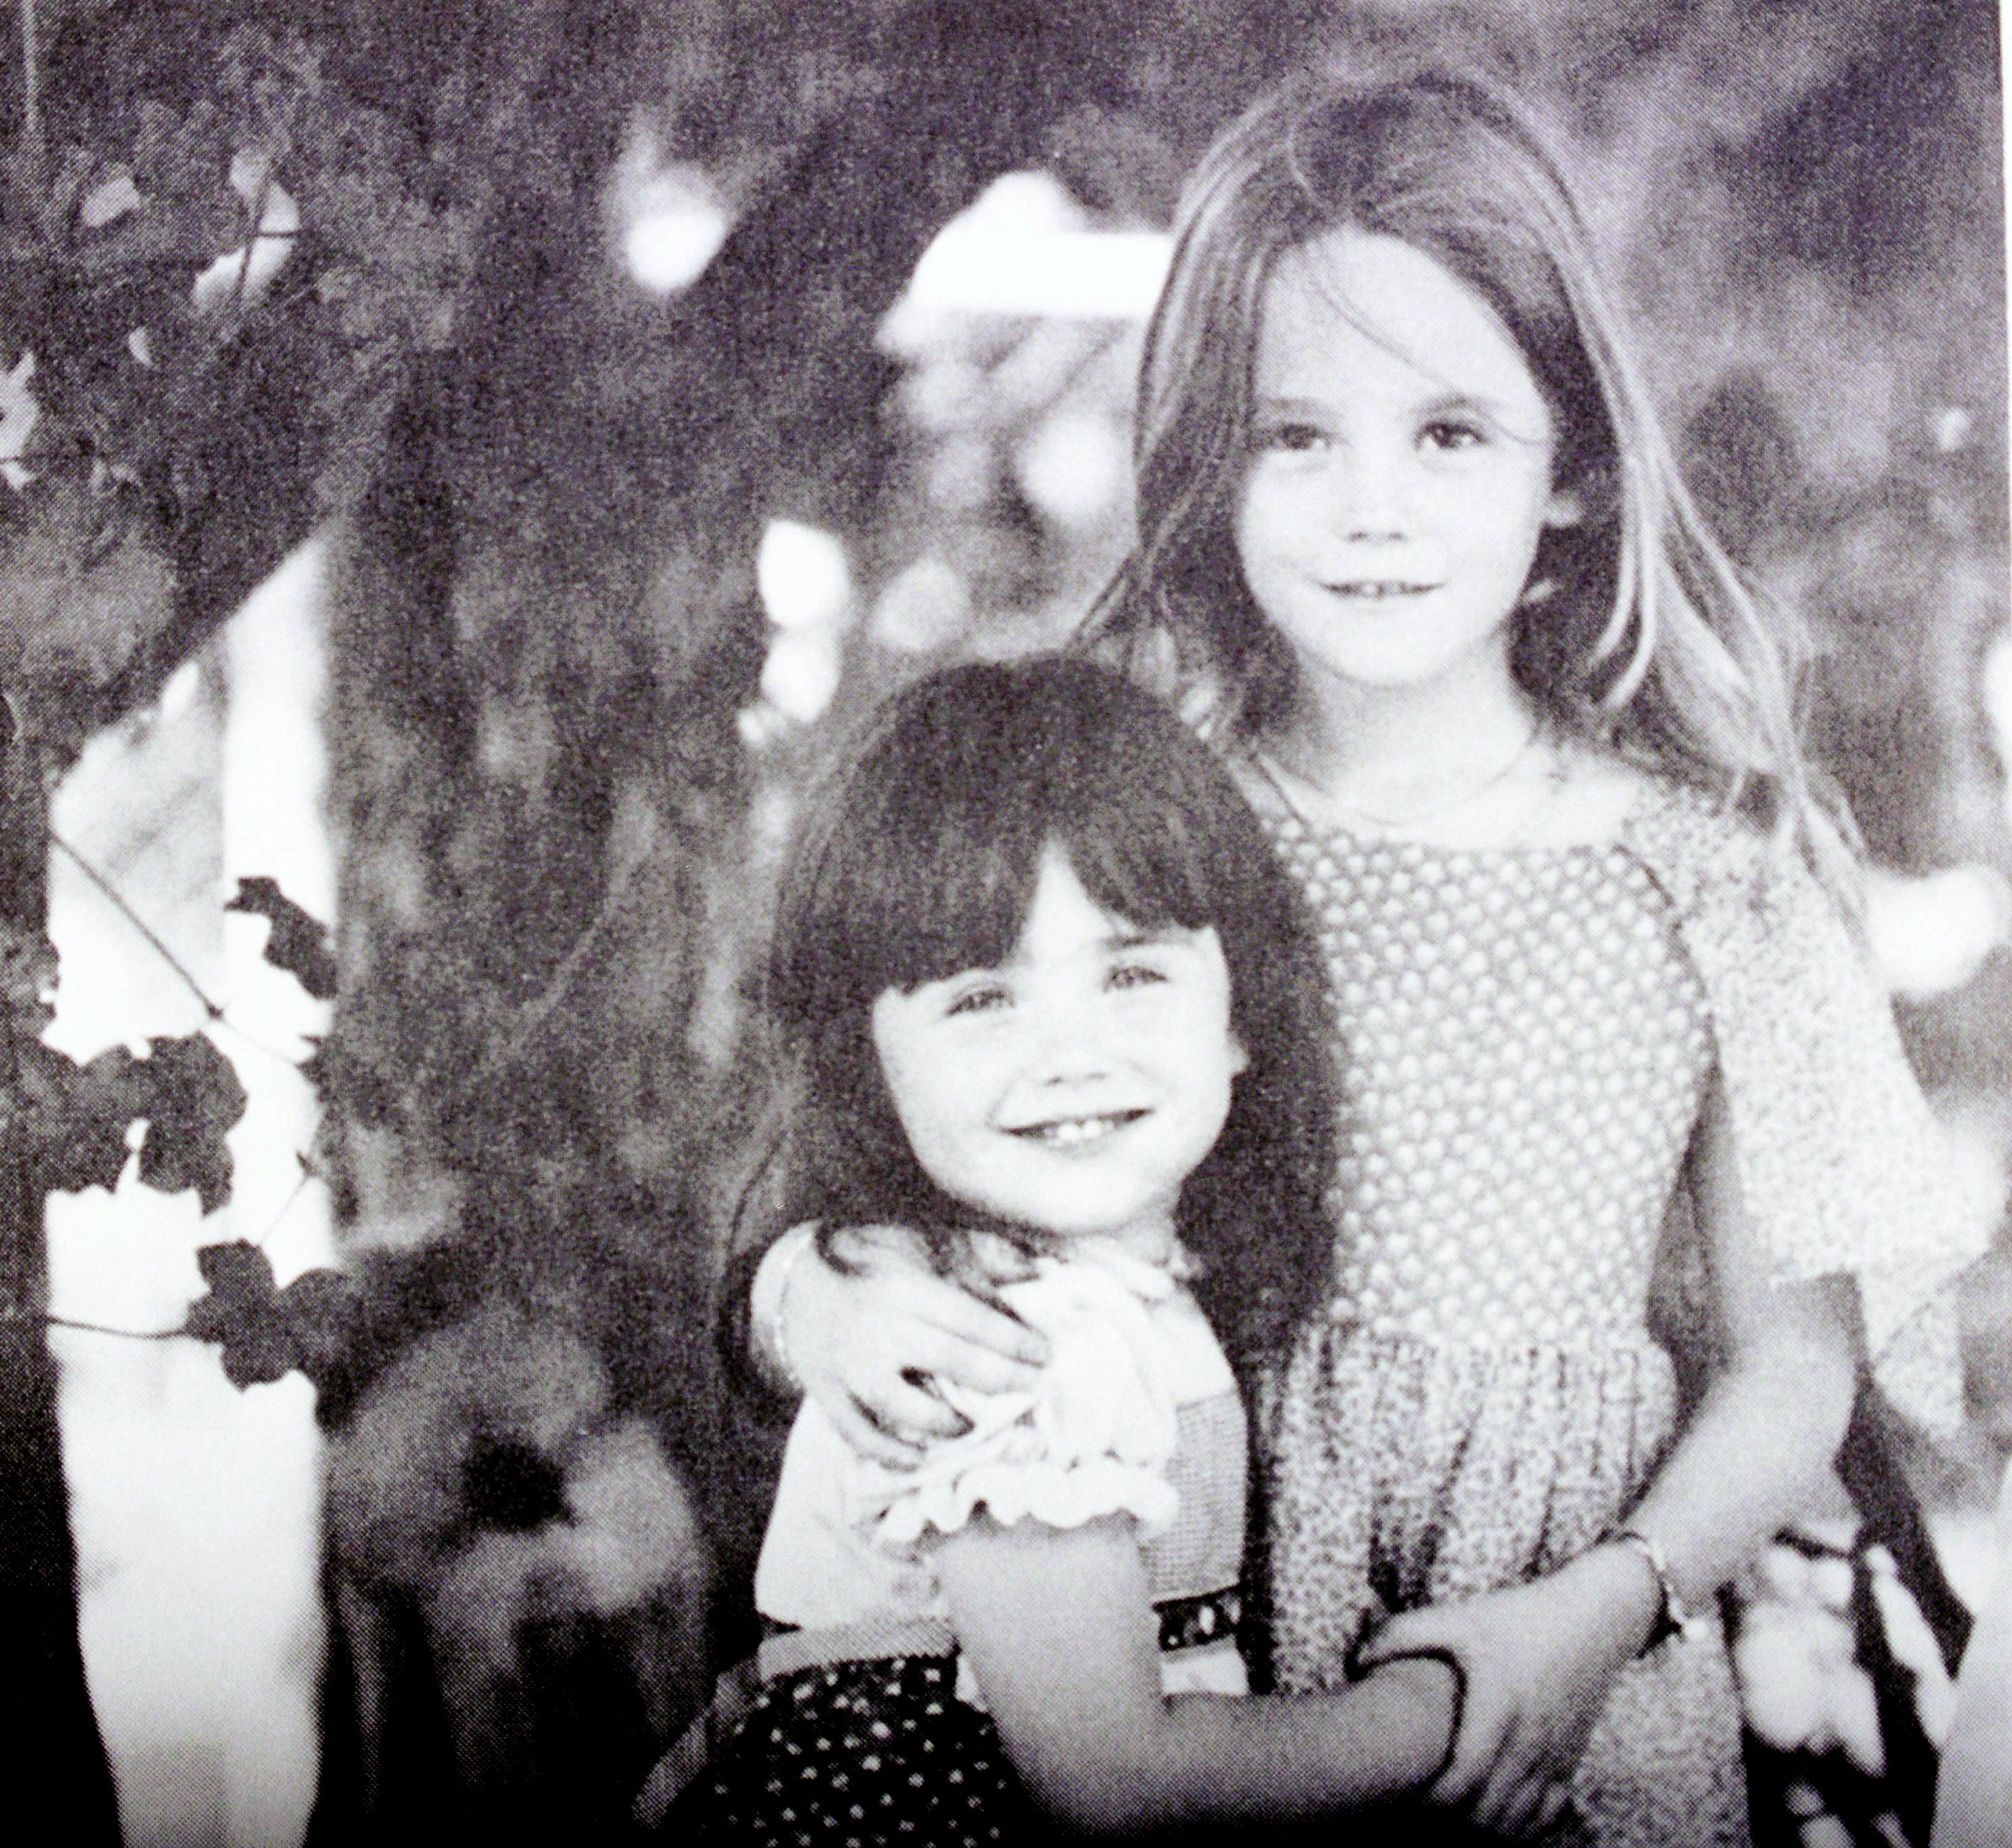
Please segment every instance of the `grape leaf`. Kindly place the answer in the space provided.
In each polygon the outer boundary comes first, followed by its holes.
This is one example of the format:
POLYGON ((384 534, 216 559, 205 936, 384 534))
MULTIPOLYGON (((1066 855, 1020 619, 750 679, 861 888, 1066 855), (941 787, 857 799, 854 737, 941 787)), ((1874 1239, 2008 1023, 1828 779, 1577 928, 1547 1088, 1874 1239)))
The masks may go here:
POLYGON ((280 1304, 269 1258, 248 1241, 237 1240, 201 1247, 196 1258, 209 1293, 191 1305, 183 1331, 197 1340, 218 1343, 226 1376, 237 1387, 279 1380, 296 1364, 296 1348, 291 1328, 280 1304))
POLYGON ((151 1093, 144 1111, 148 1126, 140 1151, 139 1178, 164 1193, 194 1187, 206 1215, 229 1200, 231 1184, 231 1157, 224 1137, 243 1115, 248 1098, 231 1061, 201 1034, 152 1041, 146 1066, 151 1093))
POLYGON ((0 921, 0 1010, 11 1033, 20 1041, 35 1041, 54 1018, 54 1008, 48 998, 55 989, 57 979, 57 954, 45 934, 28 933, 11 922, 0 921))
POLYGON ((93 1186, 114 1190, 130 1153, 127 1138, 131 1123, 148 1108, 145 1067, 122 1046, 107 1049, 81 1068, 62 1054, 37 1044, 25 1049, 16 1072, 24 1113, 23 1146, 39 1190, 78 1192, 93 1186))
POLYGON ((346 1363, 359 1319, 361 1293, 352 1278, 328 1268, 312 1268, 296 1277, 280 1292, 280 1304, 294 1340, 296 1365, 319 1390, 323 1390, 346 1363))
POLYGON ((285 895, 275 880, 263 876, 240 877, 237 896, 226 903, 225 910, 265 916, 270 927, 262 955, 269 964, 294 976, 309 994, 316 999, 333 999, 337 990, 337 971, 323 924, 285 895))
POLYGON ((337 1105, 352 1120, 368 1129, 406 1126, 405 1103, 374 1067, 350 1055, 345 1040, 334 1034, 313 1041, 314 1051, 299 1064, 324 1111, 337 1105))
POLYGON ((341 1369, 354 1330, 359 1297, 356 1285, 345 1275, 325 1268, 310 1269, 277 1290, 271 1264, 263 1252, 245 1240, 235 1240, 201 1247, 196 1258, 209 1292, 191 1305, 182 1331, 193 1338, 219 1344, 226 1376, 240 1388, 276 1381, 297 1368, 319 1390, 341 1369))

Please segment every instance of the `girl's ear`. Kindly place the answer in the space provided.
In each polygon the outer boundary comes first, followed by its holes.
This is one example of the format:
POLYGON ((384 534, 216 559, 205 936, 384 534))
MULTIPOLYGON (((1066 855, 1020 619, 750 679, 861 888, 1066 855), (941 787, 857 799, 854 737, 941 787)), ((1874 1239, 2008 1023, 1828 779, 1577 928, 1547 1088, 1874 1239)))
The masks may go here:
POLYGON ((1240 1037, 1232 1029, 1229 1034, 1231 1057, 1230 1071, 1233 1077, 1241 1075, 1248 1070, 1251 1062, 1250 1055, 1240 1037))
POLYGON ((1582 523, 1585 517, 1585 503, 1577 488, 1561 488, 1554 490, 1546 504, 1543 524, 1548 527, 1557 528, 1574 526, 1582 523))

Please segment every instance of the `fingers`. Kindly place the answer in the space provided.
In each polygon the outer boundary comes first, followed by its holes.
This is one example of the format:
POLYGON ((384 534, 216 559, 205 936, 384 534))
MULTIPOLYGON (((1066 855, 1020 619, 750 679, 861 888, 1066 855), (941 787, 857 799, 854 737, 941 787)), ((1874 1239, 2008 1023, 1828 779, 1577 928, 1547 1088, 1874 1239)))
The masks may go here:
POLYGON ((842 1264, 858 1269, 877 1269, 888 1261, 924 1269, 931 1263, 927 1243, 920 1234, 903 1225, 882 1223, 831 1228, 826 1235, 833 1253, 842 1264))
POLYGON ((1513 1728, 1469 1814, 1482 1829, 1510 1837, 1534 1837, 1551 1825, 1570 1802, 1571 1764, 1561 1760, 1552 1741, 1519 1728, 1513 1728))
POLYGON ((912 1469, 923 1456, 922 1446, 881 1425, 860 1402, 847 1395, 823 1401, 833 1423, 846 1440, 862 1454, 893 1468, 912 1469))
POLYGON ((883 1321, 904 1316, 986 1353, 987 1360, 959 1360, 954 1347, 907 1357, 910 1366, 940 1372, 976 1390, 999 1390, 1026 1387, 1047 1356, 1046 1340, 986 1293, 981 1283, 949 1279, 931 1268, 919 1235, 898 1225, 842 1228, 832 1235, 839 1260, 870 1278, 883 1321))
POLYGON ((883 1461, 897 1461, 887 1445, 898 1446, 901 1459, 911 1464, 929 1441, 960 1436, 969 1428, 969 1421, 932 1387, 926 1353, 933 1345, 926 1335, 904 1329, 901 1339, 901 1357, 916 1360, 916 1365, 901 1365, 880 1353, 855 1357, 855 1365, 811 1382, 815 1396, 848 1437, 860 1436, 853 1419, 862 1420, 879 1440, 861 1446, 883 1461))
POLYGON ((967 1423, 927 1385, 933 1379, 983 1395, 1032 1390, 1039 1382, 1042 1345, 1032 1330, 934 1279, 901 1286, 899 1296, 874 1318, 875 1336, 851 1339, 835 1353, 839 1382, 885 1425, 911 1440, 958 1435, 967 1423), (986 1334, 1009 1345, 1007 1353, 980 1342, 986 1334))
POLYGON ((797 1268, 781 1304, 790 1359, 805 1390, 865 1453, 894 1467, 911 1466, 928 1441, 960 1435, 969 1424, 933 1387, 936 1382, 980 1395, 1030 1390, 1037 1384, 1047 1349, 1041 1336, 1004 1309, 928 1267, 927 1253, 916 1234, 897 1225, 840 1228, 833 1234, 837 1266, 815 1260, 797 1268))
POLYGON ((1493 1807, 1491 1780, 1510 1744, 1514 1716, 1511 1712, 1470 1705, 1456 1739, 1451 1761, 1429 1792, 1433 1801, 1451 1806, 1475 1804, 1477 1818, 1485 1824, 1493 1807))
POLYGON ((1541 1803, 1533 1834, 1543 1835, 1555 1826, 1571 1803, 1571 1792, 1568 1782, 1561 1781, 1551 1785, 1546 1791, 1541 1803))
POLYGON ((840 1391, 827 1400, 833 1422, 855 1447, 881 1462, 898 1468, 913 1468, 921 1460, 929 1441, 958 1436, 969 1428, 969 1421, 930 1389, 925 1375, 884 1382, 871 1395, 840 1391))
POLYGON ((1526 1839, 1539 1839, 1555 1826, 1572 1800, 1569 1781, 1562 1776, 1554 1779, 1539 1772, 1530 1775, 1493 1807, 1486 1803, 1476 1807, 1473 1818, 1482 1828, 1504 1836, 1526 1839))
POLYGON ((929 1318, 942 1335, 949 1338, 949 1350, 936 1357, 931 1369, 978 1391, 1024 1390, 1032 1386, 1047 1356, 1047 1342, 1036 1331, 997 1306, 954 1286, 946 1286, 944 1295, 931 1295, 927 1305, 929 1318))
POLYGON ((1541 1772, 1516 1775, 1491 1781, 1490 1789, 1475 1811, 1475 1820, 1484 1829, 1507 1836, 1521 1836, 1532 1831, 1550 1786, 1541 1772))

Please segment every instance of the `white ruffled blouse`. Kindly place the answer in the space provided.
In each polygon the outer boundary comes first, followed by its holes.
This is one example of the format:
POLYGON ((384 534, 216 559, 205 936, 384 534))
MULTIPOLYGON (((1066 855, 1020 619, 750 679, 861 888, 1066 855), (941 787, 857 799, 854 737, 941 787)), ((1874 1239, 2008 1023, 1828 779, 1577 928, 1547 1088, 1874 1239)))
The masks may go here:
MULTIPOLYGON (((1177 1249, 1167 1265, 1146 1261, 1104 1239, 1086 1239, 1035 1262, 1032 1277, 999 1286, 999 1297, 1048 1341, 1051 1358, 1031 1390, 981 1396, 943 1389, 971 1426, 961 1437, 932 1444, 914 1469, 896 1469, 858 1453, 813 1401, 805 1400, 793 1425, 755 1579, 756 1604, 765 1619, 793 1630, 786 1659, 795 1664, 945 1650, 954 1642, 931 1554, 933 1539, 961 1529, 980 1507, 1003 1525, 1031 1519, 1062 1529, 1117 1513, 1135 1519, 1157 1604, 1233 1592, 1243 1564, 1247 1429, 1234 1377, 1214 1333, 1182 1280, 1190 1263, 1177 1249)), ((1242 1669, 1225 1638, 1222 1649, 1179 1653, 1212 1659, 1199 1685, 1242 1693, 1242 1669)), ((1168 1686, 1197 1685, 1193 1677, 1172 1675, 1168 1686)))

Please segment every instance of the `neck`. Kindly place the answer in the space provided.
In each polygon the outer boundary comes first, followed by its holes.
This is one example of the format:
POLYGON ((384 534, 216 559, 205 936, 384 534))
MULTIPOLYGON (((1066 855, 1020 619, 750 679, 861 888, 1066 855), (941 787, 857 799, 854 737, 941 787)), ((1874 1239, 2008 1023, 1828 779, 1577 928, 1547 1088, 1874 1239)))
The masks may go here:
POLYGON ((1155 1212, 1107 1230, 1096 1233, 1059 1233, 1033 1228, 1026 1228, 1020 1236, 1030 1240, 1036 1249, 1055 1256, 1065 1255, 1073 1246, 1094 1238, 1120 1248, 1130 1256, 1150 1264, 1166 1263, 1176 1247, 1177 1236, 1172 1214, 1155 1212))
POLYGON ((1508 673, 1506 659, 1454 680, 1416 687, 1383 687, 1309 675, 1297 713, 1275 741, 1289 769, 1325 797, 1339 804, 1397 812, 1427 807, 1500 769, 1532 737, 1540 715, 1508 673))

